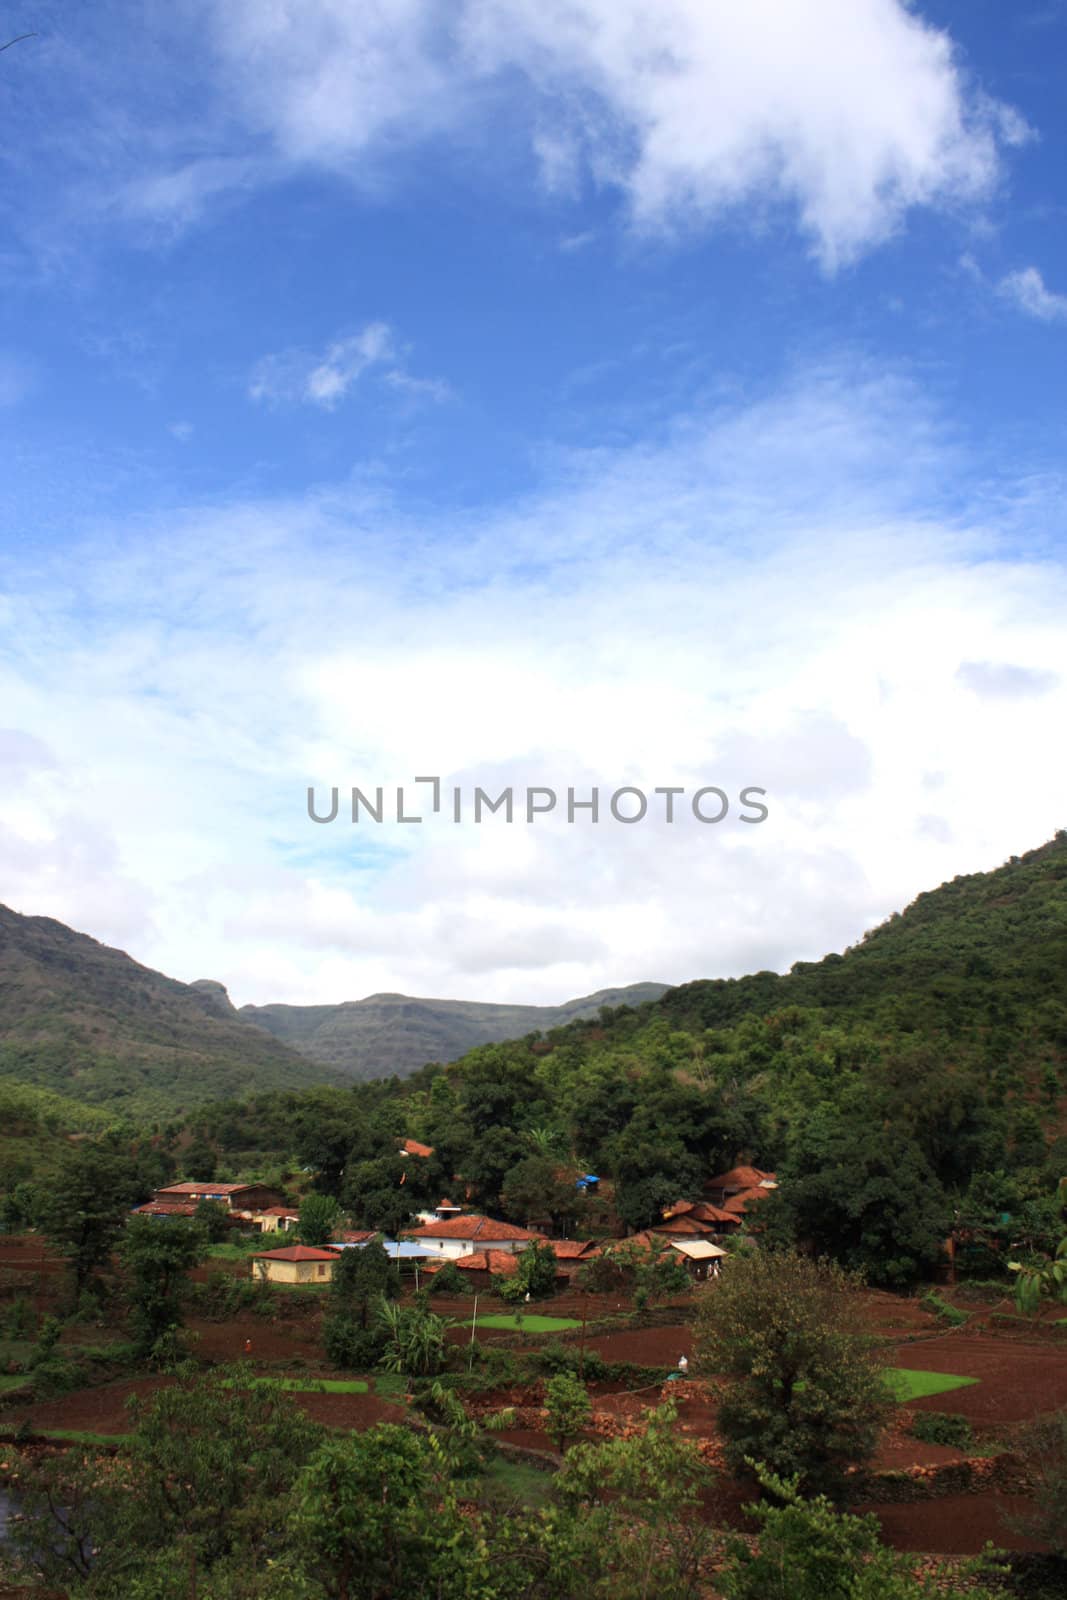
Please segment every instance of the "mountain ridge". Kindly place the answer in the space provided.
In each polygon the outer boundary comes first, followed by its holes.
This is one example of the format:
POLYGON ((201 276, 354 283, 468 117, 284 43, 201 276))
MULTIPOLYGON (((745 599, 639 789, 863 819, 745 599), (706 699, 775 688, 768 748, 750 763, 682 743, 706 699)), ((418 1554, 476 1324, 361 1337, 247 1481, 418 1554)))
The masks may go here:
POLYGON ((359 1000, 319 1006, 294 1006, 281 1003, 240 1007, 237 1015, 320 1064, 336 1067, 355 1078, 409 1075, 431 1061, 452 1062, 479 1044, 495 1043, 597 1016, 602 1007, 635 1006, 661 997, 670 986, 652 981, 604 989, 551 1006, 468 1001, 380 992, 359 1000))

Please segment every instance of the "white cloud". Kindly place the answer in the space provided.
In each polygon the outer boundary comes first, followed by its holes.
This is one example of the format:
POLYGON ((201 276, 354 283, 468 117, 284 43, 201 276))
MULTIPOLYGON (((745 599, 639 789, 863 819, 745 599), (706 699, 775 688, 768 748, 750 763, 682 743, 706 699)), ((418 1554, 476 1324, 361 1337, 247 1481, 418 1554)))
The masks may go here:
POLYGON ((1041 272, 1032 266, 1009 273, 999 281, 998 292, 1026 314, 1043 321, 1058 321, 1067 319, 1067 295, 1051 291, 1046 287, 1041 272))
POLYGON ((263 357, 254 368, 247 388, 250 399, 270 404, 307 403, 331 411, 343 402, 364 374, 374 369, 385 385, 409 399, 441 401, 451 393, 444 380, 415 377, 404 370, 402 353, 398 348, 393 330, 385 322, 369 322, 357 333, 333 340, 320 355, 294 349, 263 357))
POLYGON ((219 977, 238 1000, 341 1000, 381 990, 544 1002, 649 975, 667 981, 780 966, 839 947, 923 888, 1036 845, 1060 825, 1067 755, 1047 731, 1067 719, 1066 575, 1060 563, 1016 556, 1063 506, 1062 485, 1003 485, 962 509, 960 462, 923 394, 900 379, 824 368, 741 408, 680 418, 664 445, 548 458, 544 487, 523 504, 472 514, 407 515, 384 496, 340 487, 290 502, 236 505, 106 531, 106 539, 11 572, 6 621, 19 650, 0 661, 0 694, 8 727, 47 741, 5 740, 22 780, 1 793, 6 900, 64 918, 181 978, 219 977), (305 816, 306 785, 395 785, 432 771, 465 789, 507 785, 765 785, 772 817, 762 826, 520 824, 316 827, 305 816))
POLYGON ((897 229, 910 207, 952 205, 986 195, 997 180, 1000 145, 1017 145, 1030 134, 1021 117, 971 86, 949 39, 901 0, 747 0, 744 5, 708 5, 705 0, 664 0, 652 10, 641 0, 454 0, 445 20, 432 0, 397 0, 386 9, 334 0, 237 0, 210 13, 225 91, 256 134, 267 134, 285 167, 314 162, 366 177, 401 150, 462 132, 469 158, 469 131, 523 127, 551 190, 574 193, 581 171, 624 194, 637 227, 656 230, 707 224, 732 211, 760 218, 771 204, 789 207, 826 268, 851 259, 897 229))

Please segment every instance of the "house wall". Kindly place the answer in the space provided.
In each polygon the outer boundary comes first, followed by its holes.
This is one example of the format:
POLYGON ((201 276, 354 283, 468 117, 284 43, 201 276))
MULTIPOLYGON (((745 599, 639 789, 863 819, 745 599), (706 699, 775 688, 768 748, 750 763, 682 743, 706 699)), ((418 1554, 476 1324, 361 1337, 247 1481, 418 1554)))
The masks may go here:
POLYGON ((300 1261, 302 1262, 257 1260, 253 1263, 256 1276, 274 1282, 297 1284, 329 1282, 332 1276, 333 1262, 300 1261))

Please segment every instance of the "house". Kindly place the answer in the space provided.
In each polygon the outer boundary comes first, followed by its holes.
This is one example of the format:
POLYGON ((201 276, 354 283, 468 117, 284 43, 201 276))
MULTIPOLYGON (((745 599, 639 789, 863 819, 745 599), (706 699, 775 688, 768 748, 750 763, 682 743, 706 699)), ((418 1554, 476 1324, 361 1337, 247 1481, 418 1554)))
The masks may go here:
POLYGON ((761 1184, 740 1191, 731 1196, 725 1203, 724 1210, 741 1218, 747 1215, 760 1203, 767 1199, 777 1186, 761 1184))
POLYGON ((255 1254, 252 1263, 253 1276, 258 1279, 273 1282, 293 1284, 328 1282, 331 1278, 337 1257, 335 1251, 299 1245, 255 1254))
POLYGON ((399 1153, 404 1156, 415 1157, 426 1159, 434 1155, 434 1147, 428 1146, 412 1139, 402 1139, 399 1144, 399 1153))
POLYGON ((678 1201, 666 1211, 661 1222, 652 1225, 652 1231, 673 1238, 713 1238, 717 1235, 736 1231, 740 1224, 740 1216, 705 1201, 694 1202, 678 1201))
POLYGON ((482 1215, 470 1214, 437 1221, 411 1231, 411 1237, 418 1242, 427 1245, 434 1253, 450 1259, 457 1259, 489 1247, 517 1254, 534 1240, 545 1236, 517 1225, 500 1221, 482 1215))
POLYGON ((725 1250, 708 1240, 673 1240, 670 1244, 671 1250, 682 1262, 690 1276, 697 1281, 704 1281, 710 1276, 718 1276, 719 1262, 728 1254, 725 1250))
POLYGON ((296 1227, 299 1221, 299 1208, 278 1205, 266 1207, 263 1211, 253 1213, 253 1219, 258 1225, 260 1232, 267 1233, 275 1231, 287 1232, 296 1227))
POLYGON ((568 1279, 572 1278, 582 1266, 600 1254, 603 1248, 598 1242, 590 1240, 563 1240, 549 1239, 548 1242, 555 1255, 561 1271, 568 1279))
POLYGON ((261 1213, 272 1207, 284 1204, 284 1195, 276 1189, 257 1183, 222 1183, 209 1181, 205 1182, 183 1182, 166 1186, 157 1190, 154 1199, 163 1202, 170 1201, 194 1205, 203 1200, 213 1201, 223 1205, 229 1212, 246 1216, 251 1221, 253 1213, 261 1213))
POLYGON ((727 1209, 727 1201, 737 1194, 754 1189, 774 1190, 777 1186, 776 1174, 746 1165, 741 1165, 705 1181, 703 1185, 705 1196, 717 1206, 727 1209))
MULTIPOLYGON (((501 1279, 515 1274, 519 1269, 515 1254, 506 1250, 490 1248, 454 1259, 451 1264, 462 1273, 469 1286, 477 1289, 488 1288, 501 1279)), ((425 1268, 427 1278, 439 1271, 446 1265, 446 1261, 439 1261, 425 1268)), ((566 1281, 566 1273, 558 1270, 556 1274, 557 1286, 566 1281)))

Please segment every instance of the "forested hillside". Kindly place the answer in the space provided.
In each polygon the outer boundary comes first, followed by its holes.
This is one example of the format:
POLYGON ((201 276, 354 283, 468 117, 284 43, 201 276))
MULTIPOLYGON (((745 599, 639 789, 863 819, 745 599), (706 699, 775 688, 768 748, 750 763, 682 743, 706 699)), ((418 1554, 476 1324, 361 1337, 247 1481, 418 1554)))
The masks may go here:
POLYGON ((264 1089, 301 1086, 338 1079, 330 1069, 306 1061, 275 1040, 239 1020, 235 1011, 220 1003, 218 985, 185 985, 138 964, 125 954, 48 918, 22 916, 0 905, 0 1076, 45 1088, 84 1104, 108 1107, 129 1116, 173 1115, 220 1094, 242 1096, 264 1089))
POLYGON ((743 1158, 779 1172, 782 1186, 763 1214, 766 1224, 829 1249, 886 1282, 904 1281, 931 1267, 953 1215, 1014 1215, 1039 1230, 1067 1158, 1062 1119, 1067 1058, 1067 834, 991 873, 958 879, 922 897, 846 953, 789 973, 685 985, 657 1001, 516 1041, 480 1047, 449 1067, 427 1070, 405 1082, 213 1108, 203 1129, 229 1150, 291 1150, 366 1223, 397 1226, 421 1197, 436 1199, 459 1173, 480 1204, 523 1218, 542 1215, 583 1226, 569 1173, 581 1166, 610 1180, 618 1215, 627 1226, 643 1227, 678 1196, 698 1194, 706 1176, 743 1158), (395 1141, 402 1132, 435 1147, 432 1162, 399 1161, 395 1141))

